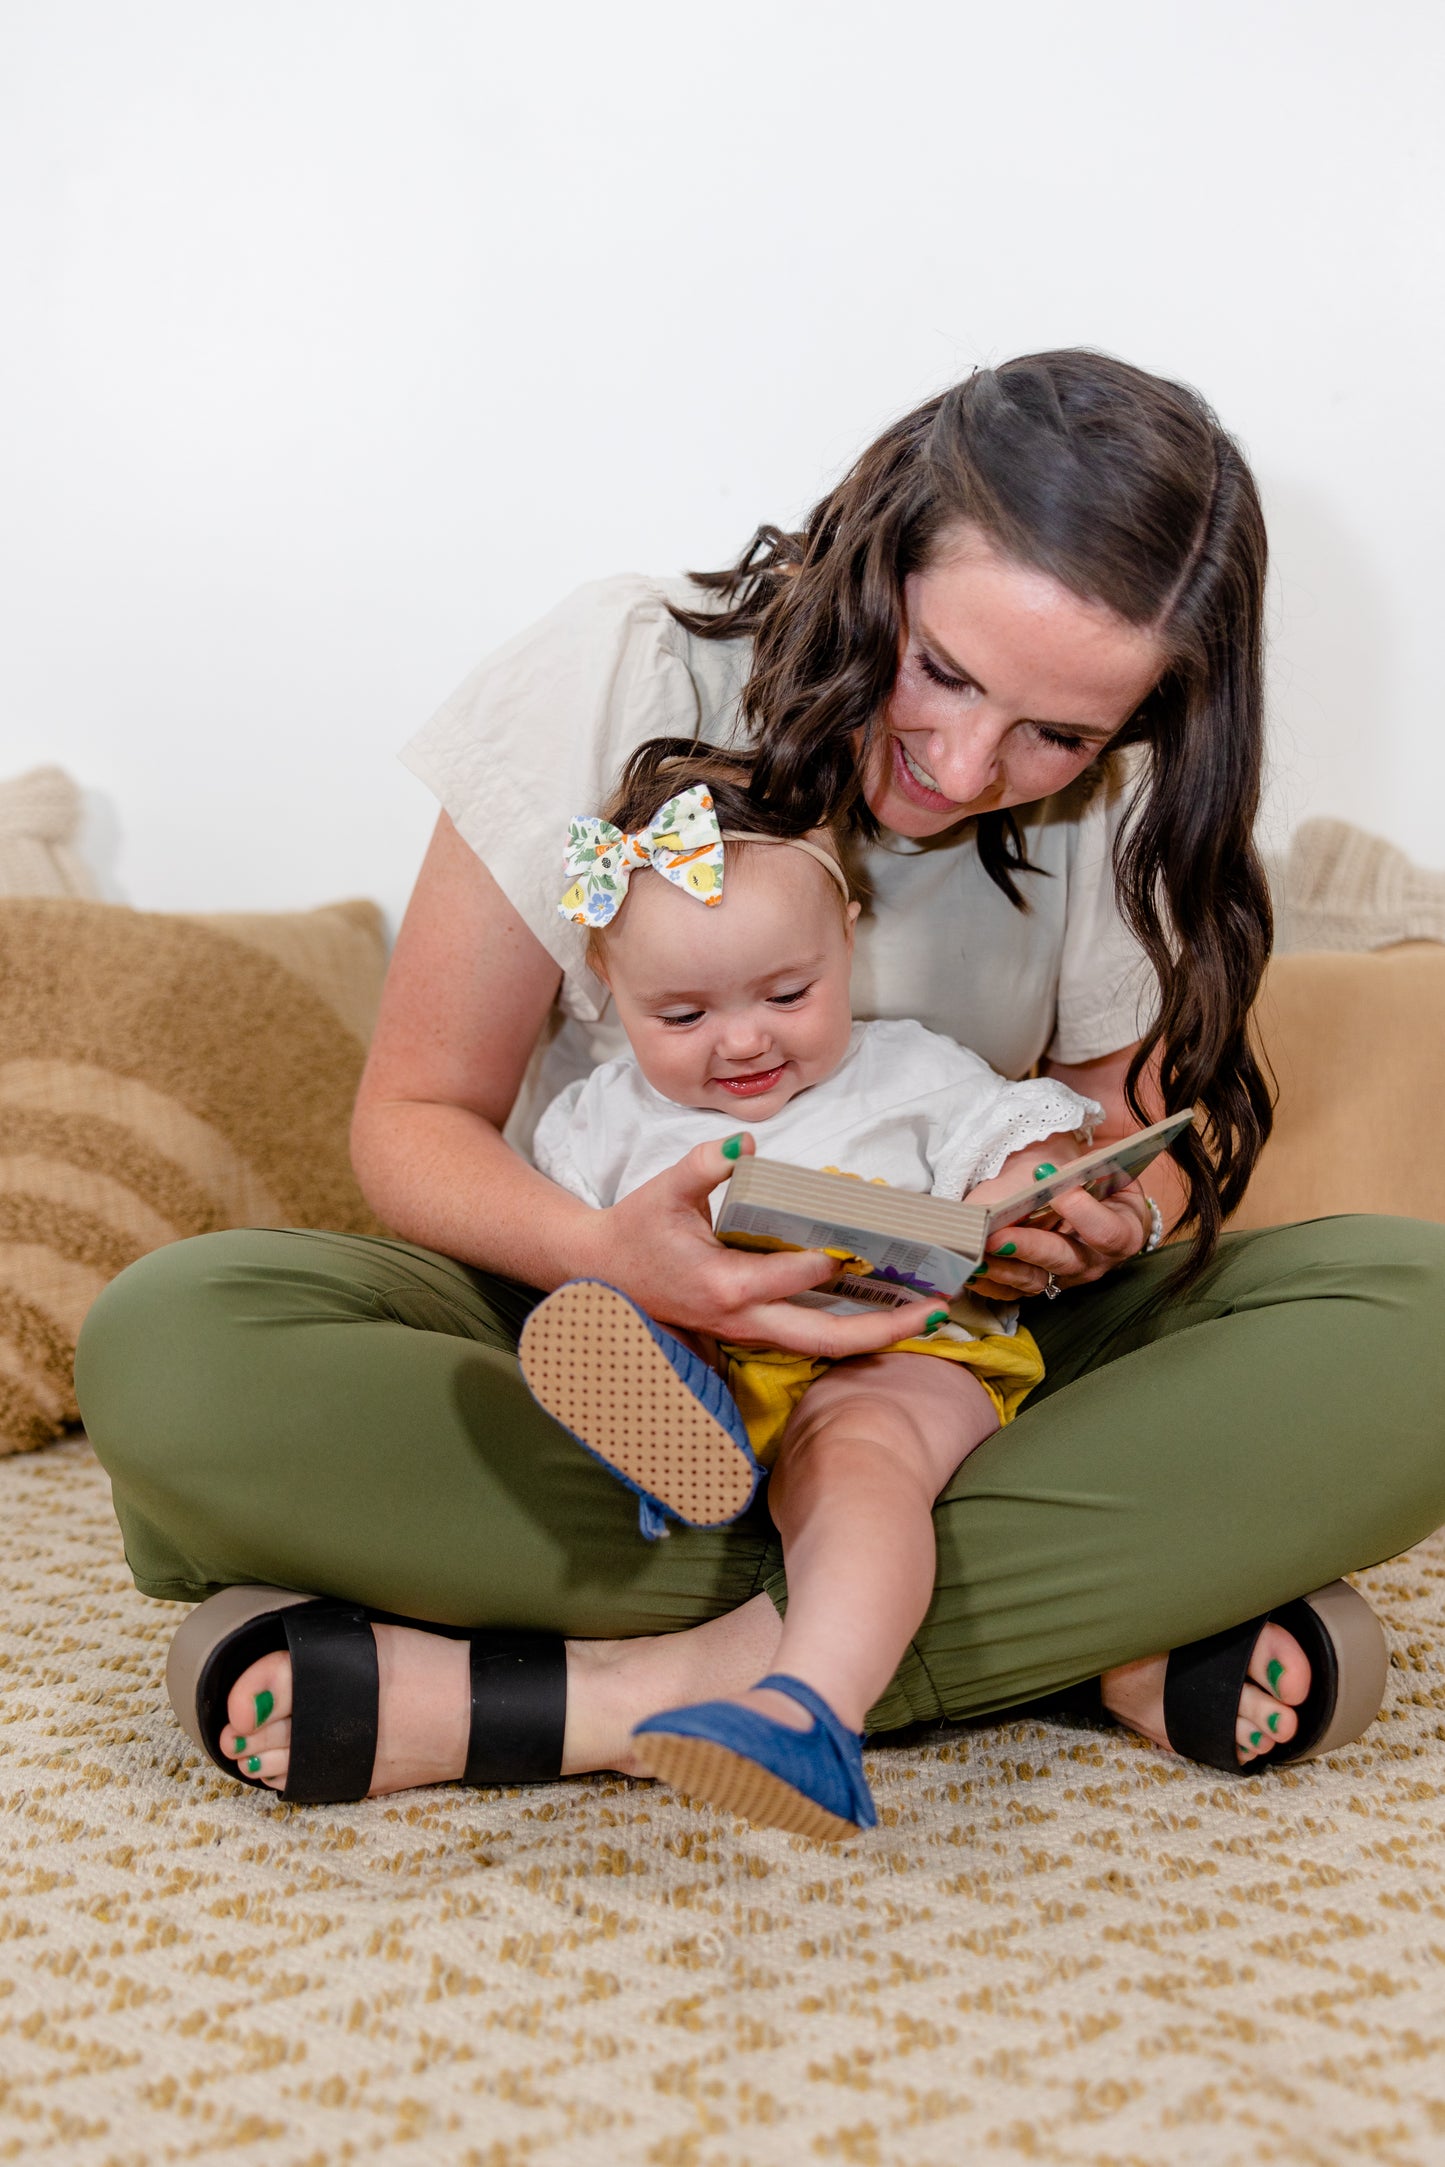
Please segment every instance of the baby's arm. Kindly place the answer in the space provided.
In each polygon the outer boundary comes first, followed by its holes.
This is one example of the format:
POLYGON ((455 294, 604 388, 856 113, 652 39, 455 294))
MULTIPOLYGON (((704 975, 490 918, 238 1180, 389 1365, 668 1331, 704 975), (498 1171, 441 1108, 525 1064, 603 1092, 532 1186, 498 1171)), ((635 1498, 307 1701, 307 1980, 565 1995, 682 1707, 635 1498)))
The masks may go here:
POLYGON ((1087 1147, 1076 1131, 1057 1132, 1017 1151, 1008 1157, 995 1175, 976 1184, 966 1192, 970 1201, 990 1205, 1017 1191, 1037 1174, 1041 1179, 1083 1154, 1087 1147))

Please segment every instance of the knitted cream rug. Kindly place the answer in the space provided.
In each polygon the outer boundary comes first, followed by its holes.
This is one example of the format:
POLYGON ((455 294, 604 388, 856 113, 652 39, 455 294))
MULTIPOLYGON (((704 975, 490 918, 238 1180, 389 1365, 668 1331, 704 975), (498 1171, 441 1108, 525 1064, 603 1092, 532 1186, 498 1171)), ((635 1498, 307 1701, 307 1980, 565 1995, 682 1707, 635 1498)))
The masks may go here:
POLYGON ((311 2167, 377 2158, 483 2167, 757 2167, 808 2162, 953 2167, 976 2160, 1088 2163, 1439 2163, 1445 2153, 1445 1540, 1365 1577, 1392 1633, 1395 1667, 1385 1720, 1332 1764, 1243 1784, 1211 1777, 1116 1735, 1027 1722, 949 1734, 870 1756, 884 1825, 866 1841, 831 1849, 744 1828, 645 1785, 600 1779, 513 1794, 437 1791, 355 1808, 292 1809, 225 1782, 182 1742, 162 1698, 162 1655, 181 1613, 130 1590, 101 1472, 80 1442, 0 1465, 0 2159, 120 2167, 217 2158, 311 2167))

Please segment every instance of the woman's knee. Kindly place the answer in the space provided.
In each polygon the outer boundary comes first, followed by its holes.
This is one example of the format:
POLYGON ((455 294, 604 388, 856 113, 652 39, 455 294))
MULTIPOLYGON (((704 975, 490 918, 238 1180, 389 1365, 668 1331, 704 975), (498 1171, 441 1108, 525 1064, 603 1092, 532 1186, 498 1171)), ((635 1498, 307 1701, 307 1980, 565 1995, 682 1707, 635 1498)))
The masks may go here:
POLYGON ((1334 1268, 1372 1309, 1383 1327, 1411 1338, 1424 1331, 1433 1345, 1440 1343, 1439 1321, 1445 1296, 1445 1226, 1430 1221, 1375 1215, 1357 1215, 1315 1223, 1322 1248, 1334 1268))
POLYGON ((1445 1226, 1430 1221, 1373 1214, 1348 1214, 1268 1228, 1225 1241, 1219 1252, 1217 1292, 1228 1299, 1251 1296, 1267 1304, 1276 1299, 1343 1298, 1387 1303, 1407 1319, 1413 1314, 1433 1314, 1445 1291, 1445 1226))
MULTIPOLYGON (((1411 1310, 1427 1318, 1433 1331, 1438 1330, 1439 1306, 1445 1295, 1445 1226, 1431 1221, 1363 1214, 1353 1224, 1355 1230, 1352 1253, 1362 1267, 1365 1286, 1387 1292, 1411 1310)), ((1353 1223, 1347 1219, 1321 1222, 1332 1229, 1348 1230, 1353 1223)))
POLYGON ((226 1332, 230 1274, 224 1267, 246 1258, 249 1229, 195 1237, 161 1247, 133 1263, 101 1292, 84 1320, 76 1349, 76 1389, 83 1422, 103 1462, 113 1469, 117 1460, 148 1449, 168 1451, 170 1431, 193 1425, 199 1404, 216 1405, 214 1378, 208 1374, 218 1335, 226 1332))
POLYGON ((1445 1276, 1445 1226, 1430 1220, 1369 1213, 1344 1214, 1303 1222, 1295 1227, 1276 1231, 1302 1236, 1319 1255, 1420 1271, 1432 1276, 1445 1276))

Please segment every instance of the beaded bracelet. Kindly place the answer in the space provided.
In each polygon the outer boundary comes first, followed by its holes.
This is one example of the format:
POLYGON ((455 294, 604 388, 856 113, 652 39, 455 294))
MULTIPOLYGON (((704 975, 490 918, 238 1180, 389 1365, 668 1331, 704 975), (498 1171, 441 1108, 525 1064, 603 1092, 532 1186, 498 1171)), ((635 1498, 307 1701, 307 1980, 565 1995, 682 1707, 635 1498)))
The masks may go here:
POLYGON ((1165 1234, 1165 1228, 1161 1208, 1155 1199, 1145 1193, 1143 1199, 1148 1208, 1150 1221, 1148 1237, 1139 1254, 1149 1255, 1162 1244, 1165 1234))

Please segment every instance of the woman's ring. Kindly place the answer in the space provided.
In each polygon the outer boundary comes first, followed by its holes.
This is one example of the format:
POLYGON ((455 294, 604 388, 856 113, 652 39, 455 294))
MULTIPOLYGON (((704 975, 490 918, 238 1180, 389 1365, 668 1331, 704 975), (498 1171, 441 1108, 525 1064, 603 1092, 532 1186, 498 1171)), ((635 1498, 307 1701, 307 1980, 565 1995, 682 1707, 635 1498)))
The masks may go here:
POLYGON ((1053 1300, 1057 1298, 1062 1290, 1056 1276, 1051 1272, 1047 1275, 1041 1291, 1046 1298, 1053 1300))

